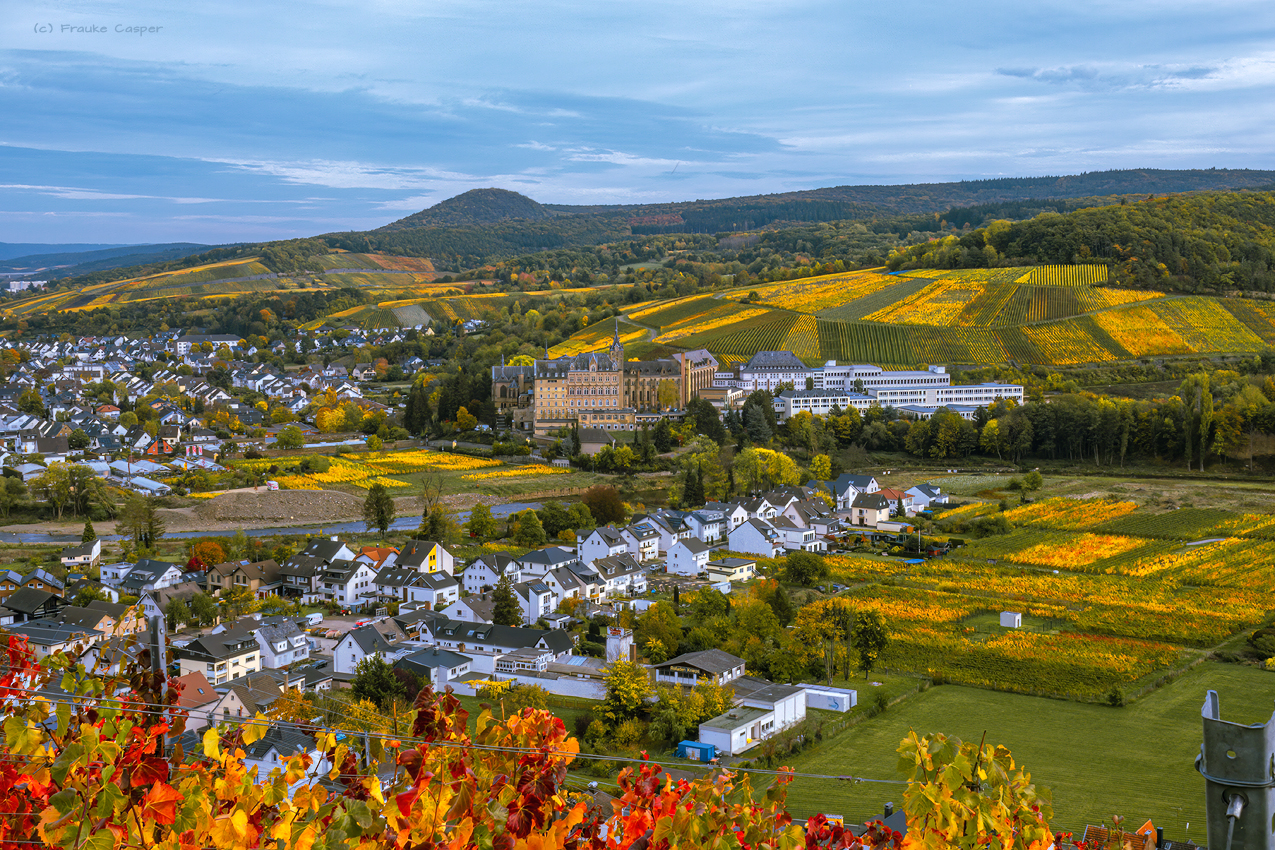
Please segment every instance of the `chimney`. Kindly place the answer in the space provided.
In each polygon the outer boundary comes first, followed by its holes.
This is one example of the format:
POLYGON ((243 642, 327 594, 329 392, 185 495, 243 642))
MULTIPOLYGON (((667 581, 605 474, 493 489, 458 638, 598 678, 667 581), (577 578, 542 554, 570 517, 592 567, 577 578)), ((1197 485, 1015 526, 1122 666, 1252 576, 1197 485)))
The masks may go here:
POLYGON ((1164 841, 1164 831, 1163 827, 1156 827, 1156 840, 1155 844, 1156 848, 1163 847, 1164 841))
POLYGON ((884 806, 884 817, 889 818, 894 812, 894 807, 892 802, 886 802, 884 806))

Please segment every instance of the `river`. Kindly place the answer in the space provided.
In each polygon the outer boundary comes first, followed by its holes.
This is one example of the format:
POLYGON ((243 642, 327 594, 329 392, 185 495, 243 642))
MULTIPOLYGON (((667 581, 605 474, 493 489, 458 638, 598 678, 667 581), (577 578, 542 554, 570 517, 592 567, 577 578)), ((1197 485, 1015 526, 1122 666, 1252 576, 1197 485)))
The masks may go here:
MULTIPOLYGON (((243 528, 244 535, 258 537, 284 535, 336 535, 365 533, 366 527, 362 521, 348 521, 306 526, 285 527, 243 528)), ((32 544, 51 544, 68 545, 80 543, 80 535, 74 534, 0 531, 0 542, 32 544)), ((543 505, 538 502, 517 502, 493 506, 491 510, 494 517, 502 519, 525 509, 540 509, 543 505)), ((227 537, 233 535, 224 533, 214 534, 208 532, 189 531, 164 534, 165 539, 185 539, 207 537, 227 537)), ((420 523, 419 517, 399 517, 390 524, 390 530, 401 531, 415 529, 420 523)), ((115 542, 121 539, 120 535, 107 535, 98 535, 103 542, 115 542)), ((462 523, 468 520, 471 511, 465 510, 457 514, 458 521, 462 523)))

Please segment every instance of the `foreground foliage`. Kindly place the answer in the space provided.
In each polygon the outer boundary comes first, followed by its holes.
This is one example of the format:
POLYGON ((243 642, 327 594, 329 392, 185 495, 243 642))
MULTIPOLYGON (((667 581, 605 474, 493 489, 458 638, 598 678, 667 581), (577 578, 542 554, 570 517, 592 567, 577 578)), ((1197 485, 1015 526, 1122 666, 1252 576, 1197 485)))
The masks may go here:
POLYGON ((263 777, 244 765, 244 749, 262 738, 268 726, 264 717, 209 730, 203 734, 200 755, 188 758, 179 745, 166 755, 165 736, 181 732, 185 722, 175 686, 165 691, 163 675, 135 669, 104 677, 61 654, 47 658, 42 670, 23 640, 11 637, 0 696, 8 715, 3 725, 5 758, 0 766, 0 849, 33 846, 91 848, 297 848, 612 848, 643 847, 885 848, 946 846, 948 835, 990 835, 1004 848, 1041 848, 1051 842, 1046 809, 1035 808, 1035 790, 1001 748, 971 762, 967 746, 941 738, 908 740, 900 750, 913 776, 907 794, 909 818, 921 826, 906 838, 878 824, 860 838, 817 815, 803 828, 786 811, 787 770, 763 795, 753 796, 748 780, 724 771, 692 781, 674 780, 658 766, 647 762, 620 772, 618 797, 601 805, 569 782, 568 770, 579 749, 558 718, 530 707, 499 722, 485 709, 467 734, 468 716, 454 696, 423 689, 403 737, 366 737, 363 758, 328 730, 315 730, 321 759, 296 754, 263 777))

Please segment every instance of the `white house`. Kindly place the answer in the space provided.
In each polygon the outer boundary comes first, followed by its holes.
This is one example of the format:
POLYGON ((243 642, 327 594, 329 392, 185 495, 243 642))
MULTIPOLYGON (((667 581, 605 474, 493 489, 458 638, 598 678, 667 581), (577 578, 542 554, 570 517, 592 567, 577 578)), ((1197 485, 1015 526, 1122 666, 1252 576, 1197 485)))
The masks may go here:
POLYGON ((91 567, 100 564, 102 540, 95 539, 90 542, 76 546, 68 547, 62 551, 60 559, 63 566, 68 568, 91 567))
POLYGON ((338 673, 352 674, 360 661, 370 656, 379 656, 387 659, 396 649, 373 625, 367 625, 350 630, 337 645, 333 653, 333 669, 338 673))
POLYGON ((643 567, 630 554, 623 554, 612 557, 600 559, 594 562, 593 567, 603 583, 603 598, 614 599, 625 596, 636 596, 647 593, 647 580, 643 567))
POLYGON ((291 619, 280 617, 260 624, 252 630, 261 651, 262 667, 270 669, 281 669, 297 662, 309 659, 309 642, 307 637, 291 619))
POLYGON ((594 528, 578 545, 579 560, 586 565, 591 565, 600 558, 608 558, 629 552, 629 546, 620 530, 610 526, 594 528))
POLYGON ((946 505, 948 501, 948 495, 943 493, 938 486, 926 484, 919 484, 907 489, 906 493, 912 496, 912 504, 918 510, 928 510, 932 504, 946 505))
POLYGON ((856 495, 875 493, 881 489, 874 476, 845 473, 833 481, 826 483, 835 498, 837 510, 842 511, 849 510, 856 495))
POLYGON ((780 535, 785 551, 804 551, 817 552, 826 550, 826 546, 822 540, 818 538, 814 529, 800 527, 784 516, 778 516, 771 520, 771 525, 780 535))
POLYGON ((678 535, 664 523, 665 528, 661 530, 660 523, 649 517, 624 528, 621 533, 627 546, 627 552, 640 563, 657 558, 662 548, 662 540, 667 536, 670 542, 678 535))
POLYGON ((508 555, 499 553, 484 555, 471 562, 462 575, 463 588, 469 594, 479 594, 485 589, 494 588, 502 576, 508 575, 512 582, 522 581, 522 572, 520 563, 508 555))
POLYGON ((696 576, 705 571, 709 560, 710 552, 708 545, 695 538, 677 541, 668 551, 666 561, 667 572, 685 576, 696 576))
POLYGON ((547 583, 540 580, 534 580, 529 582, 519 582, 513 586, 515 596, 522 610, 524 625, 533 625, 542 617, 552 614, 555 606, 553 592, 547 583))
POLYGON ((398 660, 394 666, 399 669, 403 669, 420 676, 432 683, 436 691, 440 692, 451 682, 471 672, 473 662, 468 656, 448 650, 435 647, 427 649, 423 649, 405 656, 398 660))
POLYGON ((244 629, 217 634, 204 635, 175 650, 179 665, 180 676, 200 671, 215 687, 261 670, 260 648, 255 636, 244 629))
POLYGON ((449 574, 441 571, 419 575, 405 587, 406 601, 428 604, 432 610, 440 610, 459 600, 460 585, 458 581, 449 574))
POLYGON ((723 539, 729 528, 723 513, 716 511, 703 509, 689 512, 684 519, 685 522, 697 539, 705 543, 715 543, 723 539))
POLYGON ((705 506, 705 510, 711 510, 722 514, 725 522, 725 534, 749 519, 749 514, 739 502, 708 502, 705 506))
POLYGON ((778 531, 765 521, 757 519, 751 519, 729 532, 728 547, 731 551, 756 555, 769 558, 779 556, 784 550, 782 538, 778 531))
POLYGON ((373 599, 376 595, 375 579, 376 571, 369 563, 356 561, 335 561, 323 572, 321 591, 324 599, 332 601, 346 608, 353 609, 373 599))

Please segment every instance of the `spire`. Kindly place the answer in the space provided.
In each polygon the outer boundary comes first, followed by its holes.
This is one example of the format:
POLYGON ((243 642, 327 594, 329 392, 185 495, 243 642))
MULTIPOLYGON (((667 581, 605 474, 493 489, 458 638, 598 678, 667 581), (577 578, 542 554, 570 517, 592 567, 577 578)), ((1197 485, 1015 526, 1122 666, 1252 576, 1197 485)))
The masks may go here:
POLYGON ((618 327, 618 316, 616 316, 615 321, 615 330, 613 340, 613 347, 622 347, 619 334, 618 327))

